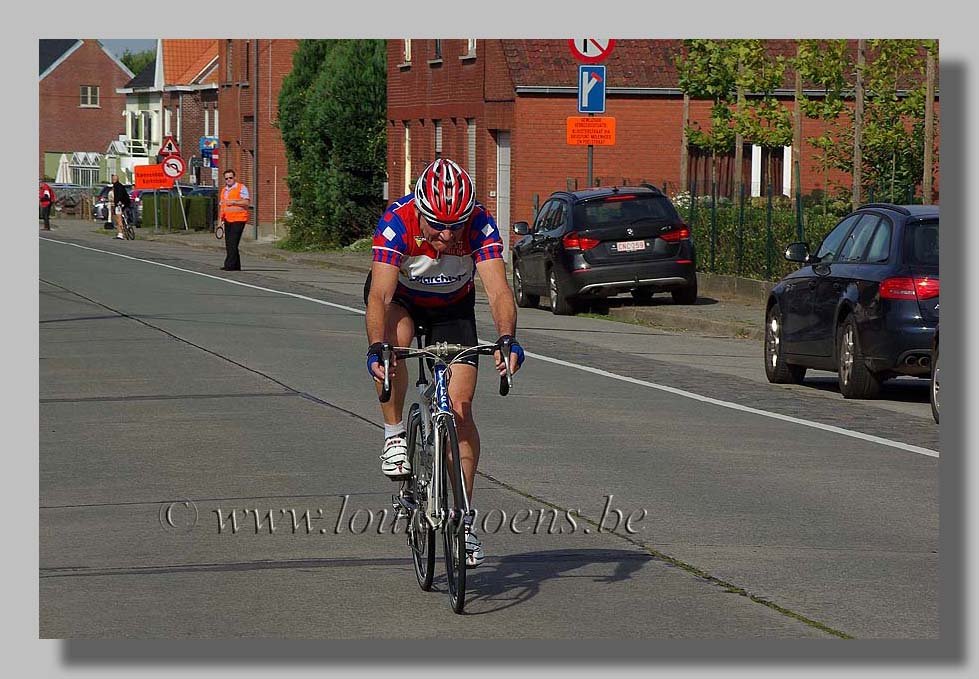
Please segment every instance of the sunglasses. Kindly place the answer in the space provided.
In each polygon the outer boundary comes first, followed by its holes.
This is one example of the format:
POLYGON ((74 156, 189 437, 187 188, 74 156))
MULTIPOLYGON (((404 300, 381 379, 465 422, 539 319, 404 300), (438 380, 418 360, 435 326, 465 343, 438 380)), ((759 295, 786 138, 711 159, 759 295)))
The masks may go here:
POLYGON ((426 223, 433 229, 440 232, 445 230, 456 231, 464 227, 468 220, 468 219, 459 222, 447 224, 431 221, 426 218, 426 223))

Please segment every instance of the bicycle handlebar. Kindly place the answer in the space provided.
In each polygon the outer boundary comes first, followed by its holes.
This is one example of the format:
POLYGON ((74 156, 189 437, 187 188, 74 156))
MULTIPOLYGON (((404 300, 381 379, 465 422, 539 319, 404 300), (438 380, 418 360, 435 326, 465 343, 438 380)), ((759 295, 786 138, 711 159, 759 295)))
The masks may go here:
POLYGON ((500 395, 504 396, 508 394, 512 384, 512 374, 509 363, 510 351, 510 341, 506 340, 502 345, 495 343, 470 346, 440 342, 422 348, 400 347, 392 347, 389 343, 384 343, 381 354, 384 373, 382 392, 379 397, 380 402, 385 403, 390 399, 391 389, 389 374, 390 358, 392 354, 400 360, 418 357, 426 357, 448 366, 459 361, 464 357, 471 354, 482 355, 491 355, 497 351, 501 351, 507 375, 501 376, 500 389, 500 395), (452 360, 445 361, 449 356, 453 356, 452 360))

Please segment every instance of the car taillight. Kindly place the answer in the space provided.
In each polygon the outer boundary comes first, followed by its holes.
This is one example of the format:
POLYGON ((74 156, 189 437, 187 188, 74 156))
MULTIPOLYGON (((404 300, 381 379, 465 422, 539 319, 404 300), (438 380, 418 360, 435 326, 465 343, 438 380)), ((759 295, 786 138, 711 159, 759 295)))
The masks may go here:
POLYGON ((680 227, 674 230, 659 234, 658 237, 668 242, 677 242, 690 238, 690 230, 685 225, 681 225, 680 227))
POLYGON ((928 277, 895 277, 886 279, 880 284, 880 295, 881 299, 900 300, 928 299, 940 296, 940 279, 928 277))
POLYGON ((566 250, 589 250, 599 245, 600 240, 581 236, 576 232, 570 232, 561 239, 566 250))

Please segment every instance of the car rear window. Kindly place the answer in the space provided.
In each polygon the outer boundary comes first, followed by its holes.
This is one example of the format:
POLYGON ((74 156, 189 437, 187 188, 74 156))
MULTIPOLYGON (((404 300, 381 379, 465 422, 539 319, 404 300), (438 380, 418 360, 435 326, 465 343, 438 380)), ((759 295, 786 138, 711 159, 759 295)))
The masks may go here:
POLYGON ((620 194, 601 199, 578 203, 574 208, 574 223, 585 228, 597 228, 609 226, 629 225, 644 221, 651 221, 665 223, 676 223, 681 221, 675 209, 665 196, 620 194))
POLYGON ((908 236, 907 240, 908 260, 910 264, 939 266, 939 224, 938 220, 920 222, 911 222, 908 226, 908 236))

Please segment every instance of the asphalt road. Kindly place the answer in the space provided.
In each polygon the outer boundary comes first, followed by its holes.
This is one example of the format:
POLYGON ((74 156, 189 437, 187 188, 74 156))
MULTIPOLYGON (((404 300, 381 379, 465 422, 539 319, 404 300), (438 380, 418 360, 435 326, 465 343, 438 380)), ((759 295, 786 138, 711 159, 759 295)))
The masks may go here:
MULTIPOLYGON (((479 638, 715 639, 866 638, 938 638, 938 436, 922 385, 896 385, 883 402, 847 402, 817 379, 800 388, 765 384, 757 343, 668 333, 594 318, 557 318, 541 310, 521 310, 519 336, 531 354, 509 397, 499 398, 495 377, 481 381, 476 410, 484 449, 474 495, 488 559, 472 576, 465 625, 456 625, 443 590, 424 594, 416 586, 402 531, 390 530, 390 483, 379 474, 380 414, 363 366, 362 275, 283 263, 245 261, 245 272, 225 274, 216 255, 165 243, 117 242, 98 234, 55 234, 40 242, 40 633, 42 638, 407 638, 456 636, 479 638)), ((495 338, 484 301, 479 301, 480 337, 495 338)))

